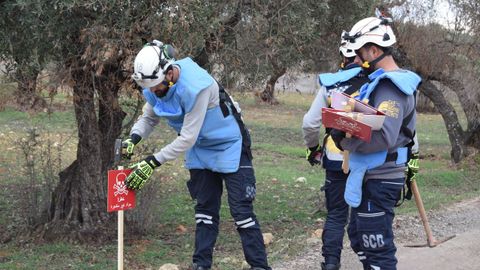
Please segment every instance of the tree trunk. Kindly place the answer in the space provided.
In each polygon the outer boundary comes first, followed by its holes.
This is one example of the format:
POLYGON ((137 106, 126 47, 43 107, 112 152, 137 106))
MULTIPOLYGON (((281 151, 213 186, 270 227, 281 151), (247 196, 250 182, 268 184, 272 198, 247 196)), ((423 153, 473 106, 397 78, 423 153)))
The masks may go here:
POLYGON ((433 102, 444 120, 451 145, 452 147, 451 152, 451 156, 454 162, 457 163, 461 161, 467 154, 467 150, 465 146, 464 133, 455 110, 449 102, 445 98, 441 91, 429 80, 425 80, 421 85, 422 90, 425 95, 433 102))
POLYGON ((467 120, 467 129, 465 133, 464 143, 468 146, 473 147, 480 150, 480 109, 478 104, 475 98, 472 94, 469 94, 461 82, 457 80, 449 78, 444 79, 440 82, 447 86, 455 92, 466 116, 467 120))
POLYGON ((112 220, 113 215, 109 215, 106 210, 106 177, 108 168, 112 165, 114 140, 121 134, 121 124, 125 114, 121 109, 118 103, 118 90, 120 86, 115 78, 108 78, 96 82, 93 73, 82 72, 80 68, 74 77, 76 83, 74 90, 74 103, 78 132, 77 160, 73 162, 70 166, 60 173, 60 181, 52 196, 52 201, 49 214, 50 220, 45 226, 44 239, 48 240, 65 239, 83 242, 97 242, 112 239, 115 233, 112 220), (95 96, 98 96, 98 111, 95 107, 95 96), (92 82, 87 84, 82 82, 92 82))
MULTIPOLYGON (((435 76, 418 72, 421 77, 424 78, 423 82, 420 86, 422 93, 432 101, 436 109, 441 115, 445 123, 451 146, 451 151, 450 156, 456 164, 469 154, 466 146, 467 142, 471 144, 475 141, 480 144, 480 134, 464 132, 460 123, 456 112, 452 105, 447 100, 441 91, 432 83, 432 78, 445 83, 454 89, 458 86, 452 86, 452 82, 447 80, 440 74, 435 74, 435 76)), ((398 47, 394 52, 394 57, 401 66, 409 67, 413 70, 411 62, 400 43, 398 47)), ((458 96, 460 100, 462 96, 458 96)), ((470 129, 475 131, 475 128, 470 129)), ((458 92, 462 95, 461 91, 458 92)))
POLYGON ((467 130, 474 129, 480 125, 479 119, 480 117, 480 109, 474 97, 468 93, 464 86, 460 81, 450 78, 441 79, 440 82, 450 88, 454 92, 455 92, 461 105, 463 110, 465 113, 467 120, 467 130))
POLYGON ((47 103, 42 97, 38 95, 36 87, 37 87, 37 81, 38 71, 28 72, 24 72, 22 67, 18 67, 15 74, 15 78, 18 84, 17 89, 15 93, 15 102, 19 111, 26 111, 33 110, 38 111, 43 109, 47 107, 47 103))
POLYGON ((279 65, 278 62, 274 56, 269 56, 270 61, 272 66, 272 73, 270 77, 267 81, 265 89, 259 95, 260 99, 264 102, 271 104, 278 104, 278 102, 275 97, 274 95, 275 85, 278 79, 286 73, 286 68, 279 65))
POLYGON ((416 108, 417 112, 424 113, 438 113, 438 112, 435 107, 431 100, 422 93, 424 92, 420 91, 419 90, 417 97, 417 103, 416 108))

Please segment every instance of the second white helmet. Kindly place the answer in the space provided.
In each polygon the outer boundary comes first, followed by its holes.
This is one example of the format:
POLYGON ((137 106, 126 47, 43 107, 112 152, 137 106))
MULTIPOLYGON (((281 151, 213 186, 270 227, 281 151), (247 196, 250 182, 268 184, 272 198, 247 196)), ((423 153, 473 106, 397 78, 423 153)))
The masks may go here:
POLYGON ((391 26, 392 20, 389 18, 380 17, 382 18, 373 17, 369 17, 361 20, 355 24, 349 32, 345 32, 342 36, 342 38, 348 41, 347 46, 350 49, 354 50, 354 51, 359 49, 368 43, 373 43, 379 46, 384 47, 389 47, 396 43, 396 38, 391 26))
MULTIPOLYGON (((341 43, 339 49, 340 52, 343 56, 348 58, 355 57, 356 55, 355 51, 349 47, 348 41, 343 38, 341 39, 341 43)), ((342 37, 343 36, 344 33, 342 33, 342 37)))
POLYGON ((171 64, 175 61, 174 56, 174 48, 170 45, 163 45, 163 43, 154 41, 153 43, 149 43, 140 50, 135 59, 134 64, 134 73, 132 77, 141 88, 149 88, 158 85, 164 80, 166 71, 171 64))

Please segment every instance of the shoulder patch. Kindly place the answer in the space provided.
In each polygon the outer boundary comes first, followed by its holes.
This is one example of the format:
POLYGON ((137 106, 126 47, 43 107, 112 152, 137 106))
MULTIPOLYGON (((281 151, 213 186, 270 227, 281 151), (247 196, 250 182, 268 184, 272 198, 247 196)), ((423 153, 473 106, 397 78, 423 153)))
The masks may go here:
POLYGON ((399 114, 399 105, 396 101, 390 100, 388 100, 383 102, 378 106, 378 110, 384 113, 388 116, 395 118, 398 118, 399 114))

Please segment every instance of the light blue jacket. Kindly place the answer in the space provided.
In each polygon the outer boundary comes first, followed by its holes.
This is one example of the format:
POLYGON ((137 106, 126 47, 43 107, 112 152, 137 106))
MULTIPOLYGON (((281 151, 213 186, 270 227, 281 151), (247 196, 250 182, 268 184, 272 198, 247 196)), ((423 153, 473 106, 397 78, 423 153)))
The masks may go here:
MULTIPOLYGON (((347 182, 344 197, 347 203, 353 207, 357 207, 360 205, 362 196, 362 186, 365 173, 369 170, 379 167, 385 163, 388 152, 386 150, 367 154, 356 152, 351 152, 349 155, 349 165, 350 173, 347 182)), ((376 87, 381 80, 386 79, 390 80, 396 87, 400 91, 409 96, 413 95, 417 88, 421 80, 421 78, 416 74, 410 71, 402 70, 386 72, 382 69, 378 69, 373 73, 369 75, 370 83, 363 85, 357 98, 361 100, 368 100, 371 94, 377 89, 376 87)), ((408 150, 405 146, 397 149, 398 156, 395 164, 402 164, 406 163, 408 150)))
MULTIPOLYGON (((237 122, 231 113, 224 118, 219 105, 207 110, 203 125, 194 146, 186 152, 186 169, 208 169, 215 172, 228 173, 237 172, 239 165, 242 142, 242 137, 237 122)), ((168 124, 178 133, 180 133, 183 125, 185 114, 190 112, 194 106, 197 98, 200 92, 216 82, 210 74, 189 58, 185 58, 174 63, 179 66, 181 70, 179 79, 170 89, 165 97, 159 98, 148 89, 144 89, 143 94, 148 103, 152 106, 155 114, 168 120, 168 124)))

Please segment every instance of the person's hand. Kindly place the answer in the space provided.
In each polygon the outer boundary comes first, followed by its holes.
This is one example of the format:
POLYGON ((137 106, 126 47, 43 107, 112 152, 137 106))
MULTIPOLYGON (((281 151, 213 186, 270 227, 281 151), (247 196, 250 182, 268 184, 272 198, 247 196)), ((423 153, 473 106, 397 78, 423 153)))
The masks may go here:
POLYGON ((307 148, 306 153, 306 159, 310 164, 312 166, 317 165, 321 165, 322 161, 322 153, 323 155, 322 147, 321 147, 318 145, 314 146, 316 147, 307 148))
POLYGON ((125 180, 125 184, 129 189, 136 190, 140 190, 144 185, 148 181, 152 175, 155 168, 159 167, 161 164, 156 160, 154 156, 149 156, 142 161, 134 164, 128 168, 134 169, 125 180))
POLYGON ((134 151, 134 147, 143 139, 138 135, 136 134, 132 134, 130 138, 122 142, 122 158, 127 159, 131 159, 132 156, 134 151))
POLYGON ((414 154, 413 153, 407 165, 407 178, 410 179, 416 179, 419 169, 419 154, 417 153, 414 154))
POLYGON ((413 194, 412 191, 411 185, 412 181, 415 181, 419 170, 419 162, 418 164, 419 158, 419 154, 417 153, 413 153, 407 165, 406 174, 406 179, 407 191, 405 195, 405 199, 409 200, 411 199, 413 194))
POLYGON ((330 135, 336 146, 336 147, 342 151, 343 151, 343 148, 342 148, 340 143, 346 135, 346 133, 340 130, 334 129, 333 128, 330 132, 330 135))

